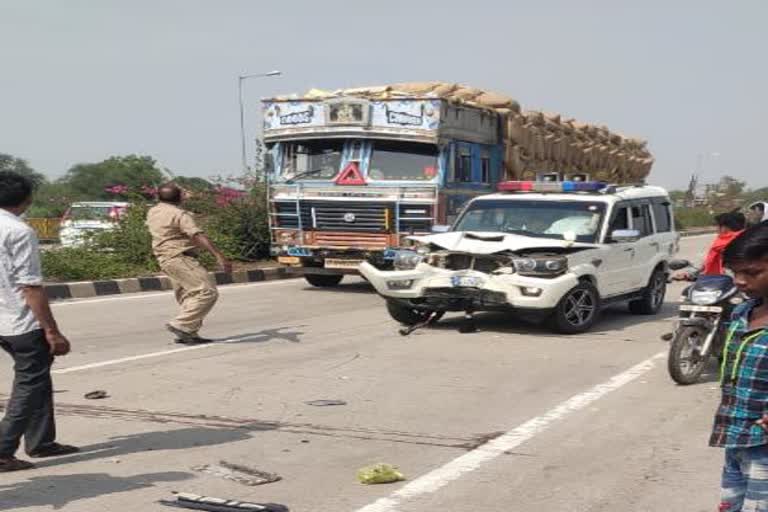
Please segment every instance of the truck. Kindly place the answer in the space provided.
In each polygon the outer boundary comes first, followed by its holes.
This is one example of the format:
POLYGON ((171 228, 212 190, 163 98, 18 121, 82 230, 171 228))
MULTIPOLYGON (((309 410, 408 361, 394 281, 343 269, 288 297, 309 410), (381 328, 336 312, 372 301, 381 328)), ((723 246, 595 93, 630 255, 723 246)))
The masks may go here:
POLYGON ((643 183, 654 161, 645 141, 623 135, 604 126, 582 123, 558 114, 522 110, 519 102, 507 96, 457 84, 438 82, 417 82, 329 91, 311 90, 302 95, 280 96, 263 100, 264 142, 273 165, 267 174, 269 219, 273 254, 282 265, 301 268, 307 281, 315 287, 336 287, 346 274, 357 274, 363 261, 383 270, 392 269, 398 249, 411 243, 409 237, 443 230, 456 219, 464 205, 473 197, 494 192, 498 183, 511 180, 598 181, 609 183, 643 183))

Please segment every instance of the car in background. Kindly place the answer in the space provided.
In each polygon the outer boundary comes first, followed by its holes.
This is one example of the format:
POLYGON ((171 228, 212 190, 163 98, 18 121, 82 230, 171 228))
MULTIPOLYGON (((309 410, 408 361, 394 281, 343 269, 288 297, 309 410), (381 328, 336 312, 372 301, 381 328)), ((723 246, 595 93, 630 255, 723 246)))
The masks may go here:
POLYGON ((62 219, 59 235, 60 242, 62 247, 75 247, 83 244, 91 234, 113 229, 131 203, 123 202, 101 201, 103 202, 78 202, 72 203, 62 219))

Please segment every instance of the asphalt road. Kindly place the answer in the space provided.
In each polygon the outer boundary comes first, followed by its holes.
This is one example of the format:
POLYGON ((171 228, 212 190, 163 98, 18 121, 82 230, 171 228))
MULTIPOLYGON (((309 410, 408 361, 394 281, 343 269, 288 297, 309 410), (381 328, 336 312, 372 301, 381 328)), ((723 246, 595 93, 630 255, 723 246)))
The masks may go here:
MULTIPOLYGON (((58 303, 54 311, 75 349, 71 355, 57 361, 55 379, 60 441, 81 445, 83 454, 40 462, 36 470, 4 475, 0 481, 0 510, 29 511, 56 510, 82 512, 168 510, 155 502, 177 491, 288 505, 292 511, 379 512, 490 511, 710 511, 717 507, 721 452, 706 445, 718 393, 714 374, 698 385, 679 388, 667 377, 663 333, 668 331, 681 285, 671 286, 663 312, 655 317, 634 317, 618 306, 607 311, 598 326, 588 334, 565 337, 494 314, 480 317, 478 334, 459 334, 455 316, 404 339, 384 310, 383 303, 361 280, 349 279, 337 290, 312 289, 299 279, 222 288, 222 299, 210 318, 205 334, 223 340, 213 345, 191 348, 175 346, 161 327, 175 309, 171 294, 161 293, 58 303), (222 460, 282 475, 280 482, 252 487, 192 468, 222 460), (404 483, 364 486, 355 481, 358 468, 377 462, 395 463, 408 478, 404 483), (305 402, 325 399, 346 401, 346 405, 318 407, 305 402), (83 394, 100 389, 110 393, 105 400, 85 400, 83 394)), ((700 260, 711 237, 684 239, 681 256, 700 260)), ((10 390, 10 365, 7 357, 0 368, 0 390, 10 390)))

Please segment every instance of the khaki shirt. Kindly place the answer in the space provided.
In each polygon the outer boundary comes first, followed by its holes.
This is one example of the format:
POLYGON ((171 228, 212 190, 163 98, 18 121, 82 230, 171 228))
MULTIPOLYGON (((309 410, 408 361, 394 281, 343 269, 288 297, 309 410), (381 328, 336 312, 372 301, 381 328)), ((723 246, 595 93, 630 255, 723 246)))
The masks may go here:
POLYGON ((152 246, 154 254, 160 262, 197 249, 196 245, 192 241, 192 237, 203 232, 196 224, 190 213, 174 205, 166 203, 160 203, 150 209, 147 216, 146 224, 152 236, 152 246))

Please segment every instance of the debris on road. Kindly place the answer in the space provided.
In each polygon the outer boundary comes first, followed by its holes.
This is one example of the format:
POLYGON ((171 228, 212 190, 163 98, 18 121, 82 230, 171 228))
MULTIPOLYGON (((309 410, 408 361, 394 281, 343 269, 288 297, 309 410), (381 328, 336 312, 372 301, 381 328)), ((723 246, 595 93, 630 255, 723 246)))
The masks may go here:
POLYGON ((321 407, 328 406, 342 406, 347 405, 347 402, 342 400, 330 400, 324 399, 322 400, 314 400, 305 402, 306 405, 321 407))
POLYGON ((281 504, 267 503, 256 503, 202 496, 189 493, 178 493, 175 500, 160 500, 159 503, 165 506, 198 510, 203 510, 211 512, 241 512, 245 511, 254 512, 289 512, 289 508, 281 504))
POLYGON ((102 390, 97 390, 86 393, 83 398, 95 400, 96 399, 104 399, 109 397, 108 393, 106 391, 102 390))
POLYGON ((376 484, 391 483, 403 480, 406 480, 404 476, 396 467, 389 464, 381 463, 362 468, 358 472, 357 477, 360 482, 364 484, 376 484))
POLYGON ((279 475, 240 465, 229 463, 223 460, 216 464, 208 464, 191 467, 192 470, 205 473, 216 476, 248 486, 257 486, 277 482, 283 478, 279 475))

